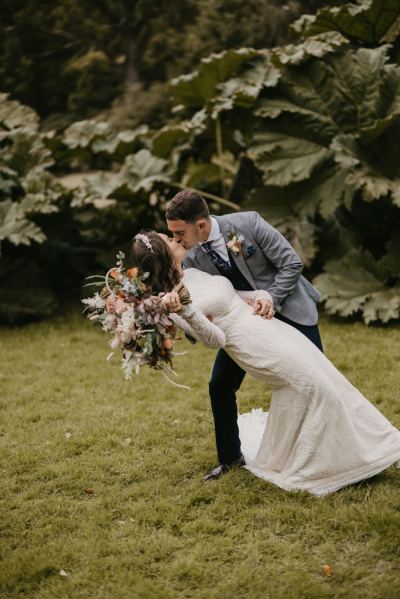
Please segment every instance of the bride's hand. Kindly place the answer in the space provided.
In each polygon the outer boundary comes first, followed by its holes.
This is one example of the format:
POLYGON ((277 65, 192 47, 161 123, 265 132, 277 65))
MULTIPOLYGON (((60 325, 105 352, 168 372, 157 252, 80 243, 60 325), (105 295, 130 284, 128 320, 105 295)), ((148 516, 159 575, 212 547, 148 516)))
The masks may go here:
POLYGON ((275 313, 275 311, 272 302, 265 300, 258 299, 254 303, 254 311, 253 313, 258 315, 265 319, 272 319, 275 313))
POLYGON ((254 305, 254 300, 249 298, 243 298, 244 300, 248 305, 253 307, 254 305))
POLYGON ((176 291, 172 291, 170 292, 165 294, 162 298, 162 302, 165 306, 166 309, 170 312, 178 312, 182 310, 183 306, 180 300, 179 295, 176 291))

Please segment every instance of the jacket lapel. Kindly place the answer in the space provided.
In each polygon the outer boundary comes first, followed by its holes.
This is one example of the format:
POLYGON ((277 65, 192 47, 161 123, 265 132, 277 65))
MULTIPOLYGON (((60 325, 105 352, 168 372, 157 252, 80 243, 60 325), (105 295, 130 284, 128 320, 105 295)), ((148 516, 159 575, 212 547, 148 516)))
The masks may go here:
MULTIPOLYGON (((239 254, 237 255, 228 248, 228 252, 237 266, 241 273, 248 282, 252 287, 253 289, 257 289, 255 283, 251 273, 247 265, 243 256, 239 254)), ((218 223, 226 244, 229 240, 228 235, 231 230, 232 230, 229 225, 217 216, 214 216, 218 223)), ((240 235, 240 231, 234 231, 239 235, 240 235)))
POLYGON ((197 246, 194 251, 194 260, 198 265, 199 269, 214 275, 219 275, 221 274, 217 268, 213 263, 207 253, 202 250, 200 246, 197 246))

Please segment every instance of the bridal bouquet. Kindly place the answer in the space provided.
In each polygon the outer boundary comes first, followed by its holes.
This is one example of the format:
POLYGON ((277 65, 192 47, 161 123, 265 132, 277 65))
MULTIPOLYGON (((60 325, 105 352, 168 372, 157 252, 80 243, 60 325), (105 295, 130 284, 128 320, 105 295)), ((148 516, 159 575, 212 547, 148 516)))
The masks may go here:
MULTIPOLYGON (((82 300, 86 307, 83 312, 88 311, 88 318, 99 323, 103 330, 113 335, 110 345, 113 350, 120 348, 122 352, 122 367, 125 374, 125 378, 130 379, 133 371, 138 374, 142 366, 147 365, 155 369, 163 369, 166 377, 165 370, 173 373, 173 348, 178 328, 170 318, 162 301, 163 293, 156 295, 152 295, 150 288, 146 283, 148 273, 140 275, 137 268, 124 269, 124 253, 118 252, 116 266, 108 271, 105 276, 87 277, 98 280, 89 284, 101 287, 100 292, 96 292, 93 296, 82 300)), ((190 295, 184 286, 180 285, 175 288, 179 295, 182 304, 190 303, 190 295)), ((111 352, 107 359, 111 358, 114 352, 111 352)))

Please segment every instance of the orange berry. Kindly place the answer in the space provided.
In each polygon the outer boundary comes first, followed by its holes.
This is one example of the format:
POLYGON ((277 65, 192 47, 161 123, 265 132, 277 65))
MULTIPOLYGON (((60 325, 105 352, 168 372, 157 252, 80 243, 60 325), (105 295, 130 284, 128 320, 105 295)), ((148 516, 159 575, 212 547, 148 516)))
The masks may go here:
POLYGON ((136 267, 134 267, 127 270, 126 273, 129 278, 136 278, 138 275, 138 268, 136 267))
POLYGON ((173 347, 173 340, 170 338, 165 338, 163 342, 163 347, 168 350, 171 350, 173 347))

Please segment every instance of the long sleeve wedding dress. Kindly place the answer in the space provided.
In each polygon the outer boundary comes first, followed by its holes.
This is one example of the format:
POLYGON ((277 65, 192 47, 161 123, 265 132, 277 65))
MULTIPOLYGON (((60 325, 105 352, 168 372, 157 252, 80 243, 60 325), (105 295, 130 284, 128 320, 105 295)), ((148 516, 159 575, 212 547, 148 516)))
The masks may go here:
POLYGON ((372 476, 400 460, 400 433, 335 367, 304 335, 289 325, 277 319, 265 320, 255 314, 245 299, 270 298, 266 291, 237 292, 226 277, 212 275, 193 268, 184 271, 183 282, 191 294, 193 302, 172 317, 181 328, 206 345, 215 348, 222 347, 238 365, 254 377, 266 382, 273 390, 269 414, 260 408, 239 416, 240 439, 247 469, 257 476, 288 490, 302 489, 316 495, 323 495, 372 476))

